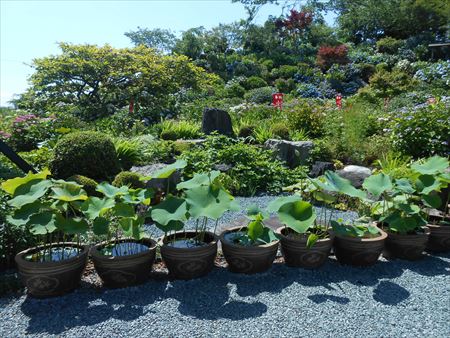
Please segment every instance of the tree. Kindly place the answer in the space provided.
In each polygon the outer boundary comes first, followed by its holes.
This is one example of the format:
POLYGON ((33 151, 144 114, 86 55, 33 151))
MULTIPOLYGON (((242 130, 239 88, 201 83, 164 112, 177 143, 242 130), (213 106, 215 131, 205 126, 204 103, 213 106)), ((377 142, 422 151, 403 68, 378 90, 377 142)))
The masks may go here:
POLYGON ((148 112, 157 112, 169 108, 175 94, 182 90, 200 91, 202 87, 207 86, 217 79, 214 75, 207 75, 203 69, 192 64, 186 56, 171 56, 163 55, 151 48, 141 45, 134 48, 116 49, 106 45, 102 47, 94 45, 74 45, 60 42, 61 54, 42 58, 34 59, 32 66, 35 71, 29 79, 31 86, 18 101, 19 107, 29 108, 47 111, 56 111, 62 107, 75 108, 84 119, 92 119, 111 114, 123 107, 127 106, 132 98, 136 101, 140 111, 144 115, 148 112))
POLYGON ((137 46, 144 45, 148 47, 153 48, 165 53, 171 53, 175 45, 176 41, 176 37, 170 30, 162 29, 158 28, 150 30, 145 28, 138 27, 137 31, 130 31, 123 34, 132 40, 131 41, 137 46))
POLYGON ((338 14, 338 19, 339 27, 343 36, 354 42, 361 42, 370 39, 377 39, 381 37, 388 36, 399 39, 405 39, 412 36, 427 32, 435 35, 439 38, 444 36, 450 19, 450 5, 449 1, 435 0, 330 0, 332 7, 338 14))

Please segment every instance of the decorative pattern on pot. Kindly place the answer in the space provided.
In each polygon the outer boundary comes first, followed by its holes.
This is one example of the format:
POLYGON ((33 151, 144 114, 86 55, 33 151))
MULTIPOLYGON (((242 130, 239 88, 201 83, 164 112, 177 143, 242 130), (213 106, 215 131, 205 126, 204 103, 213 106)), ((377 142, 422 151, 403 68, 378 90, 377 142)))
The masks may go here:
POLYGON ((281 227, 276 230, 280 237, 281 248, 286 264, 291 267, 299 267, 311 269, 317 268, 323 265, 326 261, 331 249, 333 242, 334 236, 331 232, 329 238, 319 239, 312 248, 307 248, 307 236, 301 237, 291 237, 287 235, 285 227, 281 227))
POLYGON ((214 262, 217 254, 217 238, 212 232, 205 232, 204 242, 205 244, 201 246, 185 248, 186 247, 177 247, 167 244, 174 240, 188 238, 186 239, 193 238, 197 235, 195 231, 180 231, 167 236, 162 239, 161 252, 162 258, 172 277, 178 279, 191 279, 203 276, 210 272, 214 266, 214 262))
POLYGON ((255 245, 249 245, 247 246, 234 243, 224 237, 228 234, 244 229, 246 227, 238 226, 229 229, 223 232, 220 237, 223 253, 228 264, 229 270, 233 272, 250 274, 263 272, 270 269, 277 254, 279 240, 273 241, 267 244, 255 245))
POLYGON ((145 238, 141 240, 127 239, 126 238, 118 241, 120 243, 137 243, 147 246, 148 250, 135 254, 119 256, 111 256, 102 254, 100 250, 110 243, 106 242, 100 244, 91 249, 91 253, 95 268, 103 282, 105 286, 112 288, 119 288, 142 283, 146 281, 152 268, 156 254, 156 242, 151 239, 145 238))
POLYGON ((380 229, 380 236, 371 238, 359 238, 347 236, 343 236, 336 234, 334 240, 334 252, 337 259, 341 264, 346 264, 356 266, 369 266, 376 263, 384 248, 384 243, 387 237, 386 233, 380 229))
POLYGON ((28 249, 17 254, 15 259, 22 282, 27 288, 28 293, 33 296, 39 298, 51 297, 61 295, 72 291, 78 287, 80 282, 82 273, 86 265, 88 256, 88 247, 81 247, 74 243, 62 243, 66 247, 78 247, 82 249, 81 253, 74 257, 60 261, 46 262, 33 262, 24 258, 47 247, 41 246, 28 249))
POLYGON ((389 259, 392 258, 399 258, 409 260, 415 260, 419 259, 423 257, 423 252, 426 248, 430 231, 428 227, 422 227, 423 233, 401 235, 388 232, 388 236, 385 243, 385 247, 383 252, 383 256, 389 259))

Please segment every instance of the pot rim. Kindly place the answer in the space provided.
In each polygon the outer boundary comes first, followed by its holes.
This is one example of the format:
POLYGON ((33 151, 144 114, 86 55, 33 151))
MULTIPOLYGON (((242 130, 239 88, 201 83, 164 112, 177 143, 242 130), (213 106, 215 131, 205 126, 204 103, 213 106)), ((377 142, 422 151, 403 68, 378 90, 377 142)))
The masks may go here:
POLYGON ((379 232, 380 232, 380 236, 368 238, 355 237, 347 236, 335 233, 332 229, 328 231, 333 234, 336 238, 343 239, 347 241, 356 242, 365 242, 369 243, 374 242, 385 240, 388 236, 388 234, 384 231, 382 229, 378 228, 379 232))
POLYGON ((33 247, 22 251, 16 254, 15 259, 16 263, 25 266, 34 267, 38 266, 45 267, 49 267, 68 264, 79 260, 79 258, 83 256, 88 254, 91 246, 89 245, 81 244, 81 245, 75 242, 62 242, 60 243, 51 243, 43 245, 33 247), (35 262, 26 260, 25 257, 26 255, 43 249, 49 247, 49 246, 58 247, 66 246, 77 247, 83 250, 75 256, 70 258, 59 261, 41 262, 35 262))
POLYGON ((146 243, 139 243, 147 246, 149 250, 135 254, 122 256, 111 256, 102 254, 99 249, 112 242, 117 242, 112 240, 108 241, 104 241, 92 247, 90 251, 91 256, 95 256, 97 258, 104 258, 118 260, 122 260, 136 258, 147 255, 150 252, 156 249, 157 243, 156 241, 150 238, 144 238, 140 240, 136 240, 135 238, 122 238, 118 240, 119 243, 128 242, 138 243, 142 241, 148 242, 149 245, 146 245, 146 243))
MULTIPOLYGON (((286 228, 285 226, 281 226, 274 231, 279 235, 284 239, 285 239, 302 243, 303 242, 307 243, 307 238, 303 239, 293 238, 291 238, 283 234, 282 231, 286 228)), ((335 236, 333 232, 328 229, 327 231, 329 235, 329 237, 328 238, 324 238, 318 239, 316 243, 320 242, 324 242, 328 241, 333 240, 335 236)))
POLYGON ((279 244, 279 239, 273 241, 269 243, 259 245, 245 246, 237 244, 236 244, 225 239, 225 234, 229 233, 236 232, 242 229, 247 228, 247 226, 237 226, 224 230, 220 235, 220 239, 221 243, 225 243, 230 246, 237 248, 245 248, 243 249, 252 248, 268 248, 279 244))
POLYGON ((172 236, 175 236, 179 234, 189 233, 190 234, 194 234, 197 232, 194 230, 180 230, 182 231, 169 232, 166 237, 166 235, 161 236, 158 241, 159 246, 162 248, 170 248, 171 250, 184 251, 182 250, 196 251, 200 251, 206 248, 204 247, 217 245, 219 238, 217 235, 210 231, 205 231, 205 233, 209 234, 213 239, 210 243, 204 243, 208 245, 204 246, 189 248, 179 248, 171 246, 170 246, 164 241, 168 238, 172 236))

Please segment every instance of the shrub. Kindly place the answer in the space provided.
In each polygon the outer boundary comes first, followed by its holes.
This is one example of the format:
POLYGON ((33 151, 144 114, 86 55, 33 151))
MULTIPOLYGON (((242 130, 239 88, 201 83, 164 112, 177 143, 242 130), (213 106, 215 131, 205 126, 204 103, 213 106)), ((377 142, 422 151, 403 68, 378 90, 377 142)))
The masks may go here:
POLYGON ((323 107, 311 101, 305 100, 300 100, 297 105, 290 107, 286 107, 283 112, 287 119, 289 126, 291 130, 303 130, 307 131, 309 135, 313 138, 323 136, 324 130, 324 120, 325 112, 323 107))
POLYGON ((98 132, 75 132, 67 135, 59 140, 54 149, 53 157, 50 163, 50 170, 55 177, 64 179, 77 174, 100 180, 104 180, 116 174, 120 171, 120 167, 115 148, 113 143, 110 138, 98 132))
POLYGON ((386 37, 377 41, 376 45, 377 47, 378 52, 382 53, 386 53, 392 55, 396 54, 401 47, 405 44, 403 40, 399 40, 391 37, 386 37))
POLYGON ((198 138, 202 135, 200 126, 196 123, 184 120, 179 121, 169 120, 165 120, 160 123, 160 128, 161 130, 159 135, 161 139, 166 140, 172 140, 174 141, 178 139, 193 139, 198 138))
POLYGON ((447 61, 442 61, 431 64, 424 65, 424 66, 419 68, 414 75, 414 79, 415 78, 430 84, 434 87, 438 87, 443 88, 449 90, 450 88, 450 60, 445 60, 447 61))
POLYGON ((140 144, 136 141, 124 139, 114 139, 114 144, 116 151, 118 159, 122 169, 128 170, 134 165, 138 164, 142 157, 142 150, 140 144))
POLYGON ((144 182, 140 180, 141 176, 135 172, 123 171, 117 175, 112 183, 112 185, 116 187, 127 186, 134 189, 144 188, 145 186, 144 182))
POLYGON ((245 99, 250 102, 262 104, 263 103, 269 104, 272 100, 272 94, 276 91, 271 87, 260 87, 262 88, 257 88, 251 90, 245 94, 245 99))
POLYGON ((347 57, 348 51, 348 47, 343 44, 336 46, 321 46, 318 51, 316 61, 317 65, 323 69, 328 69, 334 64, 345 64, 349 62, 348 55, 347 57))
POLYGON ((246 91, 244 87, 243 87, 238 83, 230 83, 232 84, 227 84, 225 87, 225 93, 226 97, 231 98, 237 97, 242 98, 244 95, 246 91))
POLYGON ((238 137, 246 138, 248 137, 252 137, 255 130, 255 126, 251 125, 241 125, 238 132, 238 137))
POLYGON ((365 63, 361 63, 363 64, 358 64, 357 66, 359 69, 360 75, 363 81, 368 82, 370 77, 375 73, 376 69, 374 65, 365 63))
POLYGON ((279 78, 288 79, 293 78, 296 73, 297 73, 298 69, 296 66, 288 65, 283 65, 279 67, 277 73, 279 78))
POLYGON ((280 79, 275 80, 275 85, 278 91, 282 93, 288 93, 294 90, 296 86, 294 79, 290 79, 286 80, 287 79, 278 78, 280 79))
POLYGON ((130 136, 139 134, 145 132, 146 127, 144 123, 133 114, 130 114, 128 108, 126 109, 122 109, 110 116, 105 117, 97 120, 93 123, 96 131, 105 132, 114 136, 130 136))
POLYGON ((385 131, 391 134, 394 148, 401 152, 402 154, 409 155, 415 158, 424 157, 434 155, 449 156, 450 130, 450 121, 449 108, 444 102, 430 105, 417 109, 407 109, 391 114, 387 117, 390 122, 390 128, 385 131))
POLYGON ((72 181, 77 183, 83 186, 83 188, 87 193, 89 196, 93 196, 102 197, 102 193, 96 191, 96 190, 98 183, 94 180, 88 177, 80 175, 73 175, 66 180, 68 181, 72 181))
POLYGON ((142 159, 141 164, 149 164, 161 162, 165 163, 166 162, 170 162, 173 158, 174 154, 173 143, 172 141, 155 141, 155 142, 148 144, 143 150, 144 155, 142 159))
POLYGON ((285 140, 290 140, 290 133, 289 129, 286 125, 285 123, 280 122, 272 125, 272 132, 275 137, 278 138, 285 140))
POLYGON ((386 98, 395 96, 413 89, 417 85, 417 81, 408 74, 399 70, 400 69, 395 69, 391 72, 383 70, 376 72, 370 79, 370 87, 375 93, 379 97, 386 98))
POLYGON ((18 154, 34 168, 37 170, 41 170, 49 167, 52 156, 52 150, 46 147, 40 147, 42 148, 32 150, 28 152, 22 152, 18 154))
POLYGON ((255 76, 252 76, 248 78, 242 84, 245 89, 249 90, 257 88, 259 88, 267 86, 267 82, 263 79, 259 77, 255 76))

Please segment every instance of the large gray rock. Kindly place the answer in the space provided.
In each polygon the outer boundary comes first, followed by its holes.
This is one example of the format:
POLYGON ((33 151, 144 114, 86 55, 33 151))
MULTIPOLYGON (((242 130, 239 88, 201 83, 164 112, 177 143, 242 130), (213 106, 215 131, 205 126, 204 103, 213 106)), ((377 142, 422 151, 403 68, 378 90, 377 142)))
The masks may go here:
POLYGON ((206 134, 210 134, 215 131, 221 134, 229 136, 233 136, 233 131, 231 117, 226 111, 214 108, 205 108, 203 113, 202 122, 202 131, 206 134))
POLYGON ((313 148, 313 141, 291 141, 275 139, 268 139, 264 144, 265 148, 273 151, 276 155, 278 159, 285 162, 289 167, 293 168, 298 166, 307 164, 308 160, 310 159, 310 155, 313 148))
POLYGON ((366 167, 353 165, 348 165, 343 168, 343 169, 336 171, 340 176, 349 180, 352 184, 354 186, 358 188, 361 187, 365 179, 371 175, 371 169, 366 167))
POLYGON ((326 171, 330 170, 334 170, 334 164, 331 162, 316 161, 312 166, 310 173, 310 176, 313 177, 317 177, 323 175, 326 171))
MULTIPOLYGON (((177 170, 168 178, 163 179, 157 178, 153 178, 146 182, 146 188, 152 188, 156 190, 166 191, 168 186, 171 192, 181 180, 181 172, 177 170)), ((144 176, 151 176, 158 171, 168 166, 168 164, 160 163, 148 165, 142 166, 136 166, 131 168, 130 171, 138 173, 144 176)))

